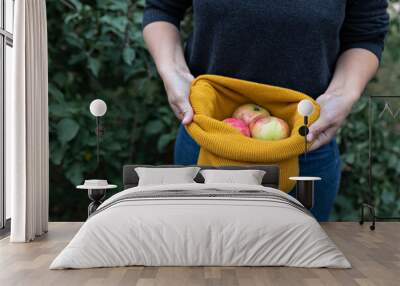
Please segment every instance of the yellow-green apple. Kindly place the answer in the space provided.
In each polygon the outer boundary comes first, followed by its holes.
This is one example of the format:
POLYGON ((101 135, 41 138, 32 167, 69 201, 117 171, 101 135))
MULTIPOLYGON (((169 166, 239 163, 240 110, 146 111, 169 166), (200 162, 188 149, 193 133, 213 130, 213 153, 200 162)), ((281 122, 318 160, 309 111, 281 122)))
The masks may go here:
POLYGON ((252 137, 257 139, 268 140, 280 140, 289 137, 289 126, 285 121, 281 119, 276 117, 271 116, 257 119, 250 123, 250 129, 252 137))
POLYGON ((235 118, 228 118, 222 121, 228 124, 232 127, 236 129, 240 132, 245 136, 250 137, 250 131, 248 127, 242 120, 235 118))
POLYGON ((264 108, 258 105, 249 103, 250 104, 246 104, 242 105, 235 110, 232 116, 234 118, 240 119, 245 122, 248 126, 251 122, 257 118, 266 117, 270 116, 269 112, 264 108))

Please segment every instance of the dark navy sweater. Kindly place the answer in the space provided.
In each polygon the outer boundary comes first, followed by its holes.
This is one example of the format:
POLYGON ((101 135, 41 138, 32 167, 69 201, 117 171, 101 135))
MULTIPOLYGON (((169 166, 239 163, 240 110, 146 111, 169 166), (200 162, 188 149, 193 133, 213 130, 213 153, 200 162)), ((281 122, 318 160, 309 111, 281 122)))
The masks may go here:
POLYGON ((361 48, 369 50, 380 59, 383 48, 384 38, 388 28, 387 0, 237 0, 147 0, 143 20, 143 26, 156 21, 166 21, 179 27, 186 10, 192 6, 194 18, 194 30, 186 45, 185 54, 189 68, 193 75, 214 74, 232 77, 294 89, 305 93, 315 98, 325 92, 333 75, 335 64, 341 52, 351 48, 361 48))

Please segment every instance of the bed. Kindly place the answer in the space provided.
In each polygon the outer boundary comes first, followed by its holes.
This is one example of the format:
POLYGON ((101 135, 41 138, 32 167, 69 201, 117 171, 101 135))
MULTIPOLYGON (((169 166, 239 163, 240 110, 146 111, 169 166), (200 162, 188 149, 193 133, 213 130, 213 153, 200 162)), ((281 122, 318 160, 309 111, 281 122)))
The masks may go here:
MULTIPOLYGON (((236 166, 218 167, 218 169, 240 170, 255 169, 266 171, 260 185, 205 183, 201 174, 196 175, 194 183, 142 186, 138 186, 139 178, 136 169, 139 165, 129 165, 124 167, 123 174, 124 190, 106 200, 84 224, 72 240, 50 265, 50 269, 112 267, 138 265, 151 266, 273 266, 351 268, 350 264, 343 254, 330 239, 310 213, 300 202, 277 189, 279 178, 279 169, 275 166, 262 166, 240 167, 236 166)), ((201 166, 202 170, 216 168, 208 166, 201 166)), ((162 166, 177 168, 182 166, 162 166)))

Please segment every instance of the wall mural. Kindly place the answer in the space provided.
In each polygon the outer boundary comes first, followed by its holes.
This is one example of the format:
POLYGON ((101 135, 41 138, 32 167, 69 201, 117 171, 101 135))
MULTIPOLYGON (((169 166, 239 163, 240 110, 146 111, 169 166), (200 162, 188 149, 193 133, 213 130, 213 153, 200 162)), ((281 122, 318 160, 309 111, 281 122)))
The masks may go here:
MULTIPOLYGON (((142 39, 141 23, 144 1, 69 1, 47 0, 49 52, 50 185, 50 219, 54 221, 80 221, 87 217, 88 193, 75 191, 75 186, 83 183, 84 178, 107 178, 111 184, 122 185, 122 166, 129 163, 166 164, 171 163, 174 140, 178 124, 167 103, 164 89, 142 39), (105 132, 101 140, 100 158, 102 163, 97 168, 95 122, 89 110, 89 103, 96 98, 103 99, 109 107, 103 121, 105 132)), ((368 95, 400 95, 398 80, 400 76, 400 17, 392 2, 390 12, 392 20, 379 73, 367 89, 366 94, 354 107, 353 111, 337 137, 342 155, 342 184, 331 220, 353 220, 358 218, 362 195, 368 187, 368 95)), ((375 122, 374 131, 382 133, 384 140, 379 141, 382 157, 375 163, 376 175, 384 178, 375 181, 380 205, 380 214, 390 216, 400 211, 400 205, 395 203, 400 192, 393 192, 386 182, 400 178, 400 168, 383 163, 392 160, 392 145, 400 145, 400 138, 387 130, 383 122, 375 122)), ((189 12, 182 28, 184 40, 191 28, 191 16, 189 12)), ((397 110, 392 109, 395 115, 397 110)))

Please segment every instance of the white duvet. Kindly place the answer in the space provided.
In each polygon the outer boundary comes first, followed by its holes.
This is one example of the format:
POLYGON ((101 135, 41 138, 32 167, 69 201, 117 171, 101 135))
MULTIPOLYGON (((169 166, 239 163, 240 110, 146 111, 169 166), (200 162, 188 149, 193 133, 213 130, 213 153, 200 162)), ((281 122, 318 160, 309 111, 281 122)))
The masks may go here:
POLYGON ((278 266, 351 268, 348 261, 312 216, 291 205, 273 200, 266 200, 261 198, 209 197, 156 198, 115 201, 134 192, 181 190, 196 190, 205 192, 209 189, 220 191, 258 190, 267 192, 299 204, 295 199, 276 189, 253 185, 223 184, 194 184, 136 187, 123 191, 106 200, 99 208, 99 212, 87 220, 72 240, 51 264, 49 269, 105 267, 136 265, 157 266, 278 266))

